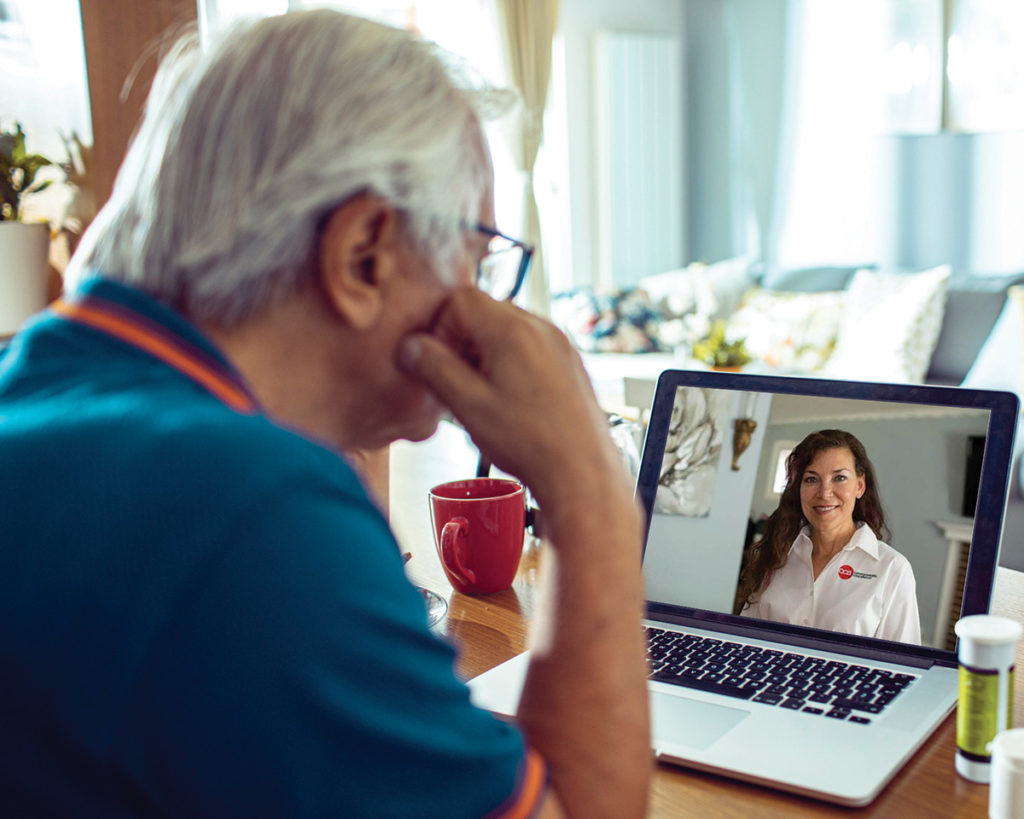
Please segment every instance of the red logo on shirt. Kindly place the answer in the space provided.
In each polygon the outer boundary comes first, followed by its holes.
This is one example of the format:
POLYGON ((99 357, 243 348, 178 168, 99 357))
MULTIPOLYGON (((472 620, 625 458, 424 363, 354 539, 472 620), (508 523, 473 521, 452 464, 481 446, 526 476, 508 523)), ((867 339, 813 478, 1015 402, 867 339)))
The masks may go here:
POLYGON ((853 576, 854 572, 853 568, 849 565, 842 565, 838 570, 838 574, 839 578, 844 580, 849 579, 853 576))

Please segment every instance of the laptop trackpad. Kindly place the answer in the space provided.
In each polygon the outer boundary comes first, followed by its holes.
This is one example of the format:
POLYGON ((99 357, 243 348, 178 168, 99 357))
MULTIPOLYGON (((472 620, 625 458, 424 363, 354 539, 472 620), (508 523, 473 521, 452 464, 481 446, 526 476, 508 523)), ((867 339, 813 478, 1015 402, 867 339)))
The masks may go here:
POLYGON ((667 743, 702 749, 706 748, 746 718, 750 712, 659 692, 650 692, 651 718, 654 741, 653 745, 656 749, 663 743, 667 743))

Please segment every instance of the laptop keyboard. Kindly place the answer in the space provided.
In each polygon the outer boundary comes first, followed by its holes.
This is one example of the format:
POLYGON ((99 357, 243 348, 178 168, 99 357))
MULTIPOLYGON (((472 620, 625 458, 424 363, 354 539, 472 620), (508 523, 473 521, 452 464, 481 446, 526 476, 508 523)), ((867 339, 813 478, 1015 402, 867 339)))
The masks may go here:
POLYGON ((915 680, 916 676, 859 665, 666 630, 647 626, 650 679, 698 690, 866 725, 915 680))

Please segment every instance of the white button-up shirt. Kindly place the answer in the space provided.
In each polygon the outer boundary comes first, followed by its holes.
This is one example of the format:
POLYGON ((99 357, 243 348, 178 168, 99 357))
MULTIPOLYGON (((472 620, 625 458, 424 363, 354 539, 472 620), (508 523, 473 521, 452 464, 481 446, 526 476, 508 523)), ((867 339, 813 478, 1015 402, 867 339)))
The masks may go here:
POLYGON ((877 539, 869 526, 859 522, 856 532, 847 545, 835 555, 815 580, 812 565, 812 545, 808 527, 804 527, 792 545, 786 563, 772 574, 753 603, 744 608, 742 615, 775 621, 916 644, 922 641, 914 575, 909 562, 902 554, 877 539))

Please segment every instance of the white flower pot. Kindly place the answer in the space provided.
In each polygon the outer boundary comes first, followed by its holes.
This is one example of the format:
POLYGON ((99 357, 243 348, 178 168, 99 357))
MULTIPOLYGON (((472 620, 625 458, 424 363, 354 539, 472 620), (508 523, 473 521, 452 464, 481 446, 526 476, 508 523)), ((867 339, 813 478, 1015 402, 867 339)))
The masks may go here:
POLYGON ((29 224, 13 221, 2 221, 0 225, 0 337, 13 334, 26 318, 46 307, 49 248, 49 226, 44 223, 29 224))

